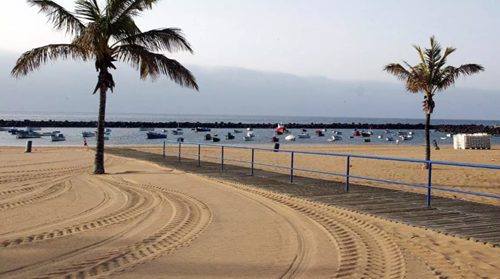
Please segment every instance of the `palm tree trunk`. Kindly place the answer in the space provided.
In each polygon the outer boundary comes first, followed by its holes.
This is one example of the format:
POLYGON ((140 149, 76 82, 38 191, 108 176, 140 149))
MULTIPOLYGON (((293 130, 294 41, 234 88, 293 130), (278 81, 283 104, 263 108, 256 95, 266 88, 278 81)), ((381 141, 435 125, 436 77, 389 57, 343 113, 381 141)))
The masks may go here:
MULTIPOLYGON (((430 131, 429 126, 430 128, 430 122, 431 114, 426 112, 425 134, 425 160, 430 160, 431 153, 430 144, 430 131)), ((428 169, 428 164, 425 164, 425 169, 428 169)))
POLYGON ((105 124, 106 98, 107 85, 105 81, 105 77, 107 73, 107 69, 101 69, 99 77, 100 97, 99 111, 97 127, 97 140, 95 160, 94 167, 94 174, 105 174, 104 163, 104 140, 105 132, 104 134, 105 124))

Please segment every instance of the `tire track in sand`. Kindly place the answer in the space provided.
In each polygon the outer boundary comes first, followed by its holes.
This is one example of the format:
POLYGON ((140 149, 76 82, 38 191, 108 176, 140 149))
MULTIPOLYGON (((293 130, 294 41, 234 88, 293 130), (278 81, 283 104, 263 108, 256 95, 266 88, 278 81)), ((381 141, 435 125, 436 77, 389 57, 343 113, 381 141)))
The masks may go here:
POLYGON ((259 195, 292 208, 304 214, 325 228, 331 235, 336 242, 340 254, 338 266, 338 271, 331 278, 383 278, 396 279, 405 278, 406 266, 404 255, 396 242, 386 233, 375 226, 356 218, 342 210, 322 204, 264 190, 219 180, 209 177, 200 175, 201 177, 234 187, 243 191, 259 195))
POLYGON ((9 202, 5 202, 0 204, 0 210, 7 210, 22 206, 44 201, 51 199, 56 198, 70 190, 72 187, 71 181, 67 180, 65 181, 56 183, 41 191, 35 194, 21 199, 16 201, 9 202))
POLYGON ((160 193, 164 201, 168 202, 173 211, 172 218, 159 230, 153 234, 139 242, 117 249, 110 251, 104 255, 99 255, 95 258, 80 262, 75 263, 69 267, 53 270, 36 278, 63 278, 67 279, 80 278, 98 278, 106 276, 112 273, 117 272, 154 259, 163 254, 172 252, 181 247, 186 245, 205 231, 212 221, 213 215, 208 206, 204 203, 190 196, 180 192, 162 189, 154 186, 134 183, 122 180, 118 181, 107 180, 110 184, 148 190, 153 192, 160 193))
MULTIPOLYGON (((40 242, 68 236, 78 233, 81 233, 125 222, 138 217, 153 209, 154 205, 153 201, 154 201, 153 193, 139 189, 133 189, 121 187, 116 187, 127 197, 125 203, 115 211, 104 216, 85 222, 81 222, 71 225, 67 225, 67 223, 82 218, 82 215, 78 215, 68 220, 64 220, 63 223, 64 227, 59 229, 54 229, 49 232, 43 232, 38 234, 18 237, 15 239, 9 240, 5 240, 0 244, 0 248, 11 247, 24 244, 28 244, 40 242)), ((105 181, 108 186, 115 187, 105 181)))

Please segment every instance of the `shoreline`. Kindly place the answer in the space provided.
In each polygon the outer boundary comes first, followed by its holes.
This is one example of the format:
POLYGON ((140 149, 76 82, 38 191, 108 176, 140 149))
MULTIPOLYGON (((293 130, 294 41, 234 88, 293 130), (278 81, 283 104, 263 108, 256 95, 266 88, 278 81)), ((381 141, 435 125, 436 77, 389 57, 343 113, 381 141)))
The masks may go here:
MULTIPOLYGON (((106 123, 106 127, 111 128, 177 128, 179 127, 189 129, 200 127, 228 129, 244 129, 249 127, 257 129, 275 129, 278 123, 261 123, 207 122, 178 122, 174 121, 168 122, 143 122, 121 121, 110 121, 106 123)), ((426 125, 420 123, 416 124, 402 123, 386 123, 382 124, 358 123, 312 123, 308 124, 292 123, 283 124, 290 129, 353 129, 397 130, 401 129, 424 130, 426 125)), ((93 128, 97 127, 97 121, 78 121, 28 120, 8 120, 0 119, 0 127, 31 127, 52 128, 93 128)), ((444 124, 442 125, 430 125, 430 129, 440 132, 461 133, 477 133, 500 134, 500 126, 490 126, 471 124, 458 125, 444 124)))

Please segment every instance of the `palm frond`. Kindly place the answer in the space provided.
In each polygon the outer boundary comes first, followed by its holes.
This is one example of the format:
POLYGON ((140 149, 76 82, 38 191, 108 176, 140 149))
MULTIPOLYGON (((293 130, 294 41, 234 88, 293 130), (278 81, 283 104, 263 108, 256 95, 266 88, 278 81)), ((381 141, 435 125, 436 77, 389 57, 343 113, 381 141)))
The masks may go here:
POLYGON ((421 59, 421 61, 424 65, 427 70, 427 66, 426 61, 424 57, 424 55, 420 46, 414 45, 413 46, 417 51, 421 59))
POLYGON ((182 87, 186 87, 199 90, 196 80, 192 73, 176 60, 170 59, 161 54, 153 53, 147 50, 145 47, 137 45, 122 45, 113 49, 113 54, 116 54, 119 61, 127 63, 131 65, 140 71, 141 79, 145 79, 149 76, 153 81, 161 75, 165 75, 182 87))
POLYGON ((26 0, 30 6, 39 8, 39 12, 43 13, 47 16, 49 21, 52 22, 54 29, 63 31, 67 34, 73 35, 78 33, 85 28, 84 24, 74 15, 53 1, 49 0, 26 0))
POLYGON ((76 3, 75 12, 78 16, 82 18, 93 22, 98 22, 101 17, 101 12, 98 4, 96 0, 77 0, 76 3))
POLYGON ((24 76, 38 68, 42 65, 47 63, 50 60, 55 60, 60 58, 65 59, 71 58, 75 60, 81 59, 79 60, 86 61, 89 57, 89 53, 84 49, 76 45, 70 44, 56 44, 52 45, 49 45, 33 49, 22 54, 20 58, 17 61, 15 66, 11 72, 11 75, 17 78, 24 76))
POLYGON ((127 15, 128 16, 123 16, 117 21, 108 25, 108 35, 109 37, 113 37, 115 41, 119 41, 131 36, 141 33, 141 31, 133 19, 133 18, 127 15))
POLYGON ((106 14, 108 19, 111 24, 119 20, 123 16, 127 16, 134 17, 140 15, 141 12, 148 9, 152 9, 153 5, 161 0, 109 0, 106 9, 106 14))
POLYGON ((447 57, 451 54, 456 51, 456 48, 452 47, 447 47, 444 53, 442 58, 439 61, 436 66, 437 69, 441 70, 441 68, 445 66, 447 57))
POLYGON ((456 68, 452 66, 449 66, 444 69, 442 73, 443 77, 441 81, 437 84, 436 89, 438 91, 442 91, 455 85, 456 79, 462 76, 468 76, 484 71, 484 66, 477 64, 466 64, 456 68))
POLYGON ((411 74, 410 72, 401 65, 397 63, 393 63, 386 65, 383 70, 395 76, 400 80, 402 81, 406 81, 409 77, 411 74))
POLYGON ((122 44, 139 45, 145 48, 150 51, 167 51, 172 52, 180 50, 184 50, 193 53, 193 51, 189 43, 180 29, 176 28, 167 28, 163 29, 158 29, 152 30, 135 35, 129 37, 117 42, 117 44, 122 44))

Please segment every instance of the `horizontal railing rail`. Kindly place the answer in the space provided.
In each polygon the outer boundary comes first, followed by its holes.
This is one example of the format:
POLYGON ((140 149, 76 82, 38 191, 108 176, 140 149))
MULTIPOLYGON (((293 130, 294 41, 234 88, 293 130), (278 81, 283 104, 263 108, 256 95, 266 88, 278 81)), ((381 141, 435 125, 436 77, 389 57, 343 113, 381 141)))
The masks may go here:
POLYGON ((346 192, 349 192, 350 182, 350 178, 372 181, 427 189, 427 206, 431 205, 432 190, 446 191, 450 192, 500 199, 500 195, 487 194, 448 188, 432 186, 432 165, 441 165, 500 170, 500 166, 477 164, 471 164, 440 161, 398 158, 349 154, 319 152, 268 148, 218 144, 169 141, 164 141, 163 146, 163 157, 165 158, 166 152, 178 154, 178 161, 181 161, 181 155, 187 155, 197 157, 199 167, 201 164, 201 158, 207 158, 221 160, 221 169, 224 169, 224 161, 229 161, 243 163, 247 163, 251 165, 251 175, 254 175, 254 165, 272 167, 290 170, 290 182, 293 183, 294 175, 294 171, 299 171, 337 176, 346 177, 346 192), (354 175, 350 174, 350 158, 356 158, 391 161, 428 164, 428 181, 427 185, 388 180, 354 175), (327 156, 340 157, 346 157, 346 174, 307 169, 294 167, 294 154, 303 154, 327 156), (279 152, 290 153, 290 166, 281 166, 259 162, 255 162, 255 150, 262 151, 279 152), (244 149, 251 150, 251 161, 240 160, 224 157, 224 148, 244 149), (201 155, 201 146, 217 147, 221 149, 221 157, 214 156, 201 155), (198 146, 198 153, 182 153, 182 145, 198 146), (171 143, 178 146, 178 151, 171 151, 166 149, 166 143, 171 143))

